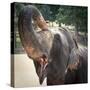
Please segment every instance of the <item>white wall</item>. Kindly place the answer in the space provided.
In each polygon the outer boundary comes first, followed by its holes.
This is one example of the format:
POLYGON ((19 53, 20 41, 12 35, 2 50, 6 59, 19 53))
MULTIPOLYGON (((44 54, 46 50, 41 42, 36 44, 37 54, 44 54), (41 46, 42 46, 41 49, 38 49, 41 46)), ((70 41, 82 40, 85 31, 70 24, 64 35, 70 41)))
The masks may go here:
MULTIPOLYGON (((14 69, 15 73, 14 76, 15 80, 14 78, 15 82, 15 87, 36 87, 41 86, 39 83, 39 80, 37 75, 35 69, 33 62, 30 58, 28 58, 26 54, 15 54, 14 57, 14 69)), ((44 80, 44 83, 41 85, 43 86, 46 86, 46 82, 44 80)))

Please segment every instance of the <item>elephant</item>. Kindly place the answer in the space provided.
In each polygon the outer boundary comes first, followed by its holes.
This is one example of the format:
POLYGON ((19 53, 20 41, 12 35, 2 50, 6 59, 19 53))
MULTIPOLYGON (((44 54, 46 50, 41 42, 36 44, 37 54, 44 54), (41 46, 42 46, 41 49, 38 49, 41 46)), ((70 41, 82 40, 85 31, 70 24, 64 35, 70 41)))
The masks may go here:
POLYGON ((42 84, 46 76, 47 78, 47 85, 53 85, 70 84, 74 84, 76 80, 76 77, 78 77, 79 78, 81 74, 83 74, 81 79, 77 79, 79 80, 75 83, 81 82, 82 83, 87 82, 87 48, 82 47, 80 46, 72 35, 70 31, 66 28, 63 28, 61 27, 58 29, 53 30, 49 29, 49 28, 46 22, 41 13, 35 6, 31 5, 26 5, 28 6, 24 6, 24 7, 21 11, 19 15, 18 22, 18 29, 22 45, 23 45, 24 49, 26 52, 28 57, 31 58, 32 58, 33 62, 34 63, 37 75, 38 75, 40 84, 42 84), (39 31, 34 30, 32 23, 33 20, 41 30, 39 31), (79 71, 79 75, 78 73, 79 71), (76 75, 77 72, 77 76, 76 75), (74 79, 71 79, 72 78, 74 79))

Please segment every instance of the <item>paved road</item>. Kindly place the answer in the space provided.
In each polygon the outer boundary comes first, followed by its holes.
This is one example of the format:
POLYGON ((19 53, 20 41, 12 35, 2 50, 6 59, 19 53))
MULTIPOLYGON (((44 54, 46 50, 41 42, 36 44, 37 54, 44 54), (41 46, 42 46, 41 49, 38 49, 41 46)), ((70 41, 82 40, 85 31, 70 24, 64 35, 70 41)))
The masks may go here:
MULTIPOLYGON (((29 87, 36 86, 34 87, 38 86, 41 86, 39 83, 38 77, 35 71, 34 65, 32 60, 28 58, 26 54, 15 54, 15 59, 14 60, 15 68, 14 66, 15 72, 15 87, 29 87)), ((42 86, 46 86, 46 80, 44 80, 44 82, 42 86)))

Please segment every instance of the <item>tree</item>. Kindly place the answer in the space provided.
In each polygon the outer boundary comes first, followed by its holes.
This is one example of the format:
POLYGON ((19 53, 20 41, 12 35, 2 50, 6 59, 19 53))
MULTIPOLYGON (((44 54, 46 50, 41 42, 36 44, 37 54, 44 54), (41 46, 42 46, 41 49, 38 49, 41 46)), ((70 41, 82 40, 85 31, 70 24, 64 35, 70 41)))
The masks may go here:
POLYGON ((50 20, 48 21, 52 22, 52 26, 54 21, 56 20, 56 15, 58 12, 58 10, 59 6, 53 5, 45 5, 47 4, 41 5, 37 5, 36 3, 36 6, 41 12, 45 19, 46 20, 50 20))
POLYGON ((43 4, 45 5, 38 4, 40 5, 36 4, 35 5, 40 11, 45 19, 46 20, 50 20, 51 19, 50 15, 51 17, 51 13, 49 5, 43 4))
POLYGON ((74 6, 76 7, 72 6, 60 6, 58 10, 58 14, 56 15, 58 23, 60 24, 63 23, 68 25, 72 25, 71 24, 75 26, 77 31, 78 33, 78 31, 87 32, 87 7, 80 7, 76 6, 78 7, 74 6))

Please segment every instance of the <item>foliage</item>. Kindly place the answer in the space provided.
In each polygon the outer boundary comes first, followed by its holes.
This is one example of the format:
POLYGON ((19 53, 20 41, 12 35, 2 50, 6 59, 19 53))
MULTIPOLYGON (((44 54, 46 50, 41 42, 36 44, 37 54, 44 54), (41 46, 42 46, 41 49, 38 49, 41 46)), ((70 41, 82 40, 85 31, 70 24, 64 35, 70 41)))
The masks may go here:
POLYGON ((50 7, 47 5, 36 5, 36 6, 40 11, 45 19, 46 20, 50 20, 51 18, 50 19, 51 14, 50 7))
POLYGON ((16 17, 18 17, 20 12, 24 6, 24 4, 19 3, 15 3, 15 13, 16 17))
POLYGON ((76 28, 76 30, 78 30, 82 31, 87 32, 87 8, 85 7, 80 7, 76 6, 78 7, 70 6, 60 6, 60 8, 58 10, 58 14, 56 16, 59 24, 63 23, 66 24, 70 25, 70 24, 75 26, 76 28))

